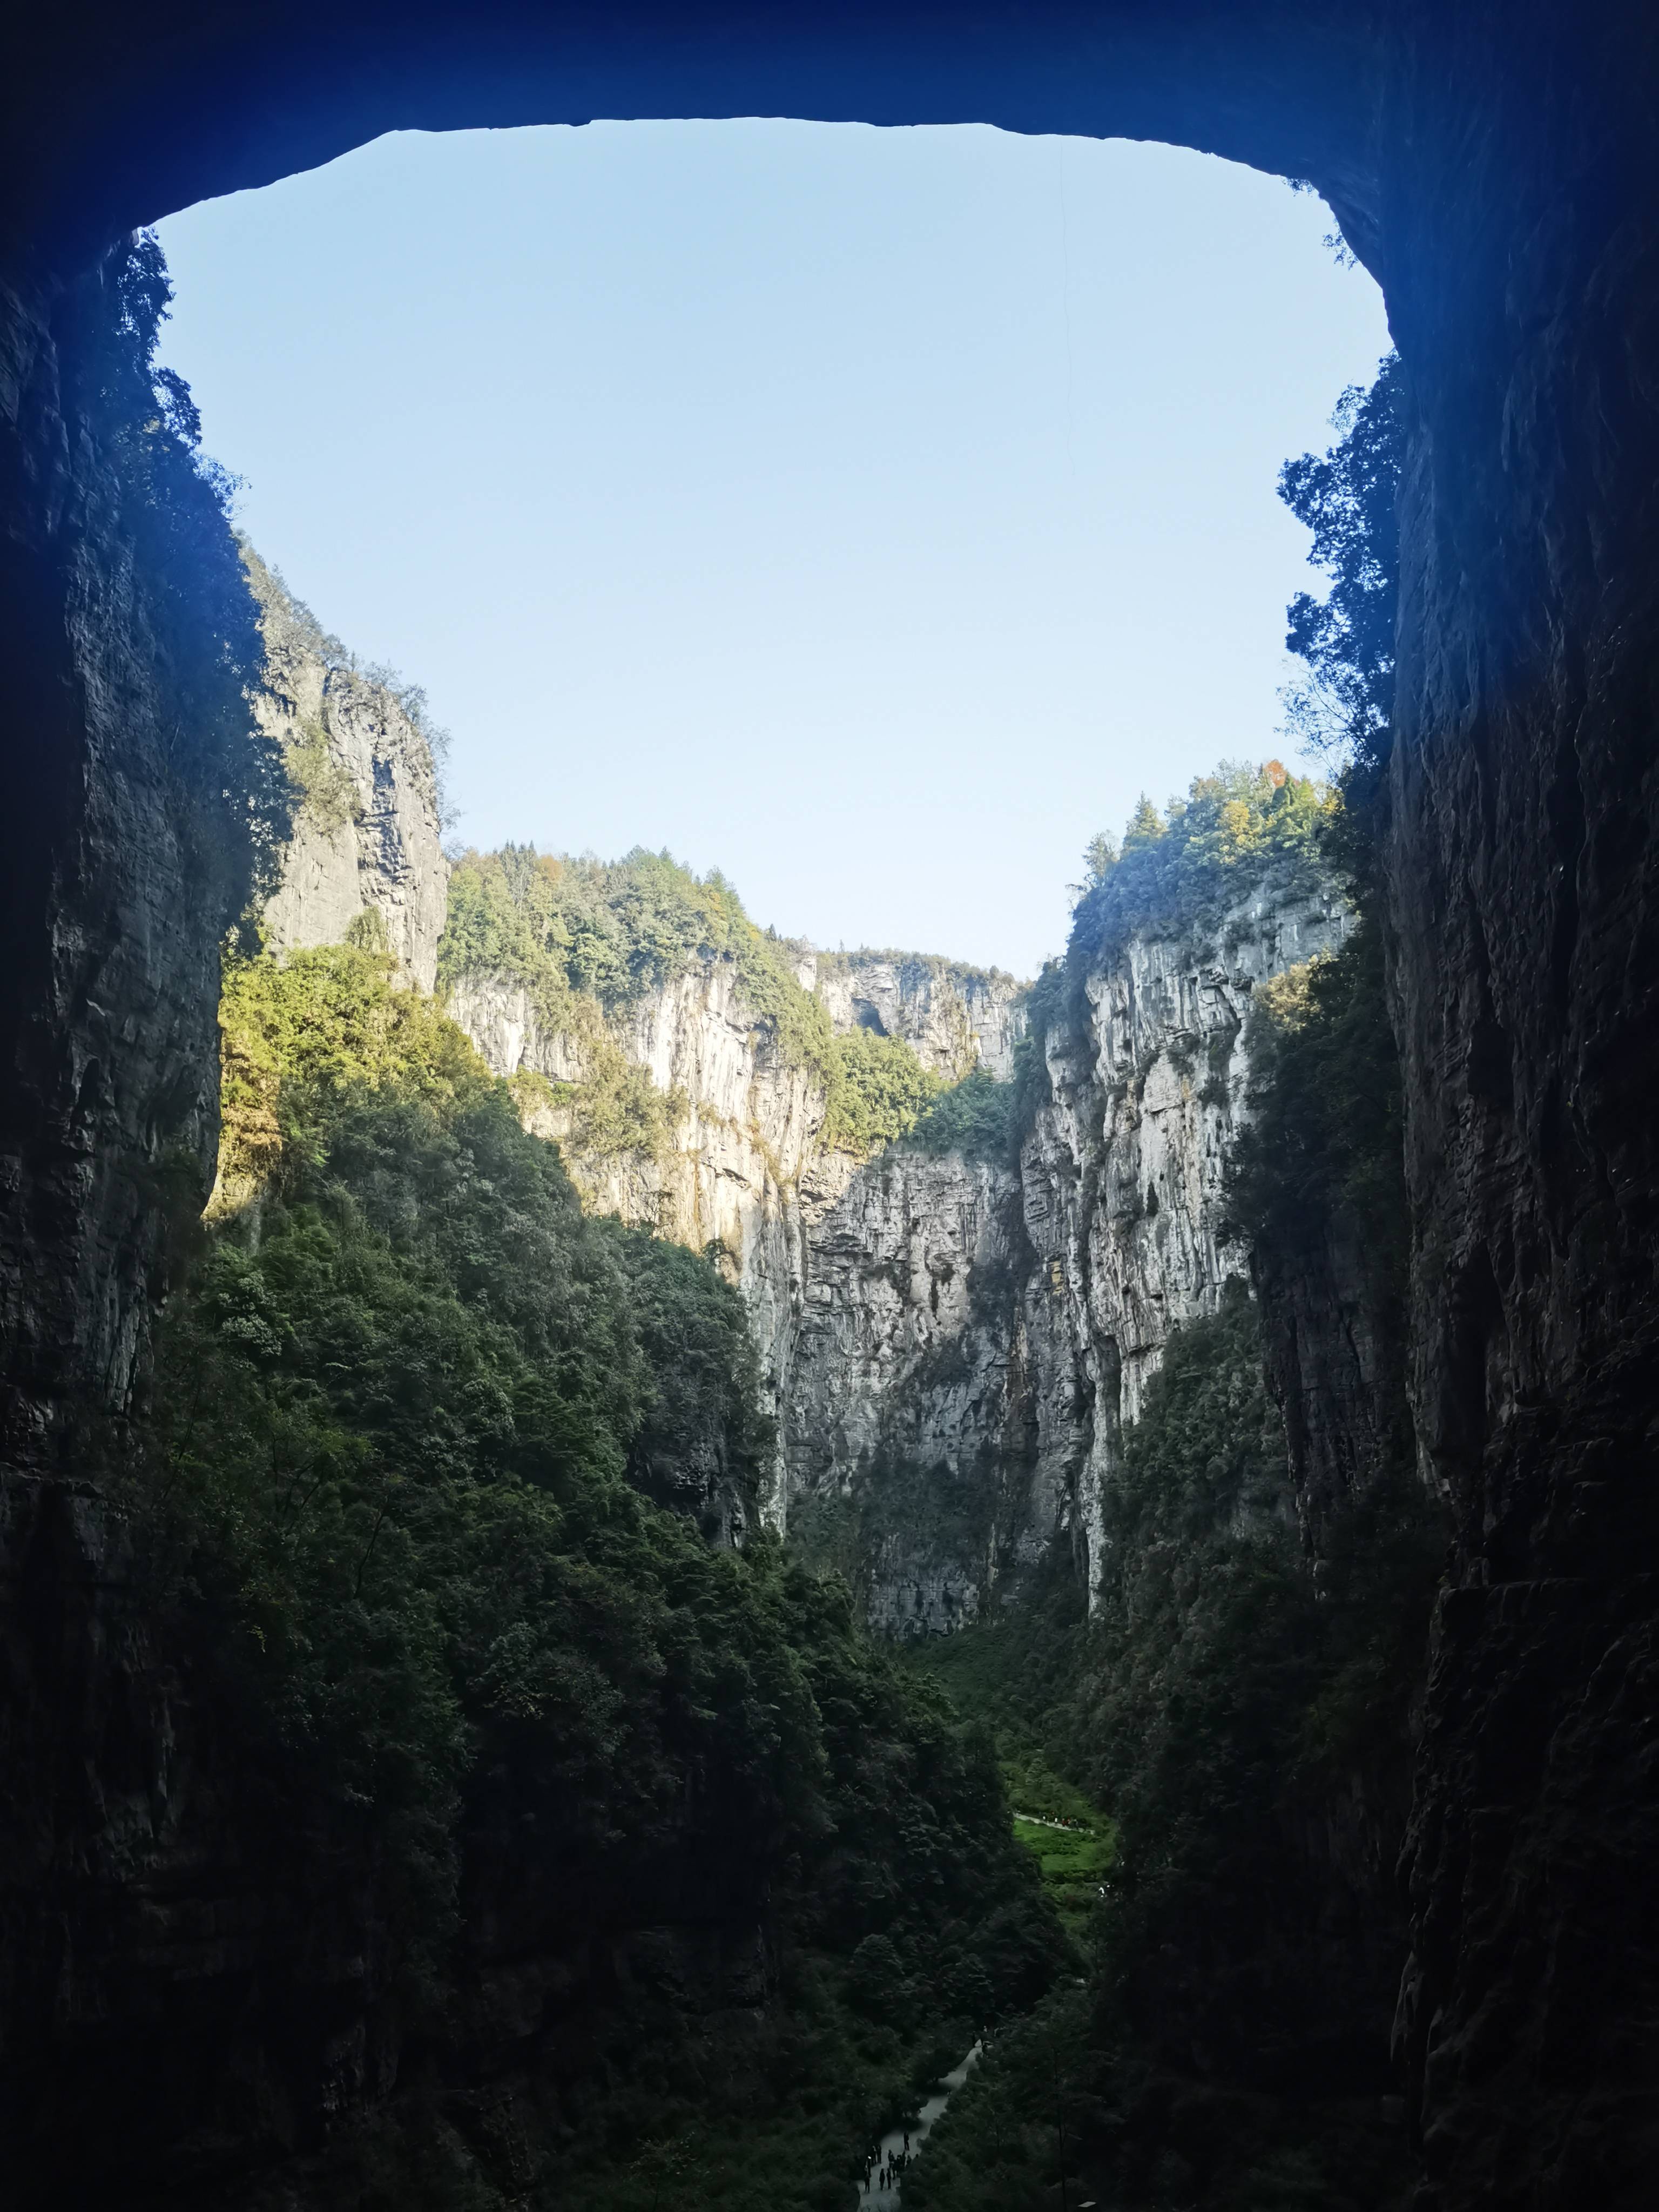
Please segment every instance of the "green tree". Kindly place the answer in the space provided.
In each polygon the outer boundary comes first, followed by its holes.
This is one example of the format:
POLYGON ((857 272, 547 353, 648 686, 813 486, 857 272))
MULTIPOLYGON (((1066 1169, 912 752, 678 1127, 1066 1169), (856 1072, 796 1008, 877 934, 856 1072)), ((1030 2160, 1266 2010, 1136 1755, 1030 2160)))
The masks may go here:
POLYGON ((1322 458, 1309 453, 1284 465, 1279 482, 1279 497, 1314 535, 1310 560, 1330 579, 1325 597, 1299 592, 1288 608, 1286 646, 1308 665, 1308 679, 1287 695, 1290 729, 1305 744, 1374 770, 1386 753, 1394 699, 1395 626, 1399 578, 1397 503, 1401 464, 1403 374, 1398 356, 1389 354, 1370 390, 1353 386, 1343 392, 1332 419, 1340 439, 1322 458))

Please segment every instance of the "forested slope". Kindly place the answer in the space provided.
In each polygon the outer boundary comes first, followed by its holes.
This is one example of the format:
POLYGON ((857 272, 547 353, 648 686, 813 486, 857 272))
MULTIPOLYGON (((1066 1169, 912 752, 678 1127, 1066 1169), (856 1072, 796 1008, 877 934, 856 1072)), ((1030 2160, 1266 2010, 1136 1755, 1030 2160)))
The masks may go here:
POLYGON ((228 2203, 301 2183, 307 2203, 639 2204, 847 2204, 862 2145, 944 2035, 965 2039, 987 2008, 1028 2002, 1052 1977, 1065 1945, 1009 1828, 991 1752, 860 1634, 845 1590, 810 1578, 769 1540, 696 1526, 707 1468, 751 1492, 769 1446, 740 1301, 701 1256, 581 1210, 554 1148, 525 1133, 511 1097, 432 1002, 395 983, 387 955, 345 945, 234 963, 224 994, 225 1122, 219 1208, 206 1230, 185 1220, 148 1413, 109 1444, 154 1680, 173 1680, 173 1757, 132 1851, 150 1907, 110 1971, 148 1980, 155 2012, 143 2048, 84 2030, 79 2075, 40 2066, 31 2157, 62 2179, 66 2138, 86 2168, 120 2173, 129 2201, 228 2203))

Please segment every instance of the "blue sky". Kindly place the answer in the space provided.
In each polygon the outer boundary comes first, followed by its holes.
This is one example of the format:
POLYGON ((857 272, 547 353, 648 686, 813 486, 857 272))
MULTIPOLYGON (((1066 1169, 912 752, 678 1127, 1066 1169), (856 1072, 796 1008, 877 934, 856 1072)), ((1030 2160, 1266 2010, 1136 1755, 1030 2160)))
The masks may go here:
POLYGON ((1325 250, 1328 210, 1279 180, 1176 149, 941 128, 903 131, 751 120, 389 137, 320 170, 183 212, 161 227, 179 294, 163 351, 194 386, 210 452, 246 478, 239 518, 267 559, 352 648, 422 683, 453 742, 449 780, 460 840, 617 854, 639 842, 728 874, 757 920, 823 943, 907 945, 1030 973, 1062 943, 1082 847, 1148 790, 1160 799, 1220 759, 1278 752, 1285 604, 1307 580, 1304 534, 1273 494, 1280 460, 1328 441, 1328 416, 1343 385, 1369 380, 1389 339, 1376 287, 1325 250))

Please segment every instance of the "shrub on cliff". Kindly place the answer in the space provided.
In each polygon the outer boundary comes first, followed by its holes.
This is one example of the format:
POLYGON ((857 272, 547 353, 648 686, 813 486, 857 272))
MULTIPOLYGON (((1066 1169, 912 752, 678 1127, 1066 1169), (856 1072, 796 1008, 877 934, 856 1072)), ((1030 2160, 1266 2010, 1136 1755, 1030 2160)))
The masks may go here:
POLYGON ((999 1081, 983 1069, 977 1069, 959 1082, 939 1092, 923 1107, 906 1139, 912 1148, 933 1153, 960 1152, 970 1158, 1000 1158, 1010 1153, 1014 1140, 1016 1089, 1012 1083, 999 1081))
POLYGON ((942 1079, 926 1069, 908 1042, 858 1028, 835 1040, 835 1064, 823 1132, 824 1141, 865 1157, 912 1131, 945 1088, 942 1079))
POLYGON ((508 845, 494 854, 465 853, 452 874, 447 921, 439 955, 440 982, 449 986, 467 974, 503 972, 526 984, 552 1028, 566 1024, 571 994, 592 998, 608 1014, 617 1013, 708 957, 729 959, 750 1012, 769 1026, 785 1057, 828 1074, 834 1060, 834 1039, 824 1008, 795 981, 784 948, 749 920, 735 891, 716 871, 702 879, 667 855, 637 848, 616 863, 538 854, 533 847, 508 845))

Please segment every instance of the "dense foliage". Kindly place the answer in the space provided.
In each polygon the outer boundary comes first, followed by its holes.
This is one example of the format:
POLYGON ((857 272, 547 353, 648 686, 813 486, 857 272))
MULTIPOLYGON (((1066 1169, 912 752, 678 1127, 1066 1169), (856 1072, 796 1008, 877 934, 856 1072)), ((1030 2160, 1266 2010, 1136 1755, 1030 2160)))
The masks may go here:
POLYGON ((1080 1033, 1088 1018, 1085 980, 1115 957, 1137 933, 1182 933, 1201 942, 1223 927, 1229 908, 1259 889, 1282 896, 1324 887, 1331 873, 1330 841, 1341 804, 1326 784, 1291 775, 1276 760, 1260 764, 1222 763, 1214 774, 1193 780, 1186 799, 1172 798, 1163 811, 1143 794, 1120 842, 1103 832, 1092 838, 1085 852, 1085 880, 1078 889, 1066 955, 1046 963, 1029 994, 1027 1030, 1017 1050, 1010 1113, 1015 1130, 1025 1128, 1048 1093, 1044 1044, 1052 1031, 1080 1033))
POLYGON ((1010 1152, 1014 1139, 1016 1088, 1012 1083, 999 1081, 983 1069, 976 1069, 957 1083, 937 1093, 924 1108, 903 1140, 915 1149, 934 1153, 960 1152, 969 1157, 1001 1158, 1010 1152))
POLYGON ((266 563, 245 538, 238 544, 248 585, 258 607, 265 663, 264 682, 279 690, 296 659, 314 662, 323 675, 321 719, 298 718, 283 740, 283 757, 299 806, 317 827, 330 830, 361 816, 363 805, 353 778, 342 763, 326 726, 342 695, 366 695, 382 714, 390 702, 409 723, 421 742, 404 763, 404 772, 423 781, 441 821, 447 815, 441 781, 450 744, 448 733, 433 721, 424 690, 382 664, 366 664, 324 628, 309 608, 291 592, 280 572, 266 563))
POLYGON ((1398 591, 1397 498, 1401 464, 1403 391, 1400 357, 1389 355, 1370 389, 1355 386, 1343 392, 1332 419, 1340 441, 1322 457, 1309 453, 1285 463, 1279 477, 1279 496, 1312 534, 1310 561, 1330 579, 1326 596, 1298 592, 1288 609, 1287 647, 1304 661, 1309 674, 1287 696, 1291 731, 1307 744, 1370 767, 1385 755, 1393 709, 1395 636, 1398 591))
POLYGON ((836 1067, 825 1133, 844 1149, 865 1157, 913 1130, 945 1088, 940 1079, 924 1067, 908 1042, 859 1027, 835 1039, 836 1067))
POLYGON ((447 923, 440 953, 440 982, 451 988, 469 975, 507 975, 528 988, 544 1030, 572 1036, 584 1065, 581 1081, 544 1085, 546 1105, 569 1118, 570 1146, 581 1157, 663 1151, 680 1109, 628 1057, 609 1025, 640 998, 708 960, 728 962, 742 1008, 783 1061, 809 1070, 825 1095, 824 1142, 864 1156, 908 1131, 941 1086, 904 1041, 859 1030, 838 1038, 821 1001, 797 981, 789 947, 749 920, 735 891, 716 871, 701 879, 667 855, 637 849, 616 863, 541 854, 530 846, 507 845, 498 854, 466 853, 452 874, 447 923))
POLYGON ((335 948, 233 966, 224 999, 227 1117, 220 1218, 165 1318, 149 1440, 131 1474, 131 1505, 160 1604, 287 1811, 284 1832, 328 1835, 330 1861, 373 1871, 383 1971, 412 2014, 438 2017, 452 1983, 475 1831, 533 1838, 536 1876, 579 1917, 659 1919, 696 1869, 772 1930, 786 2000, 764 2038, 712 2097, 684 2014, 661 2005, 612 2034, 602 2075, 559 2106, 558 2134, 594 2205, 689 2207, 718 2171, 724 2202, 750 2203, 738 2132, 795 2112, 795 2156, 755 2204, 841 2203, 859 2145, 908 2083, 924 2023, 1029 2001, 1051 1973, 1061 1942, 1024 1858, 1012 1847, 993 1754, 856 1632, 844 1589, 812 1579, 760 1537, 743 1553, 708 1547, 689 1520, 649 1502, 629 1475, 714 1448, 727 1479, 751 1488, 771 1440, 754 1400, 754 1357, 738 1297, 702 1257, 582 1212, 554 1150, 534 1139, 460 1034, 369 951, 335 948), (899 1966, 879 1972, 865 1945, 879 1936, 899 1966))
POLYGON ((1121 847, 1097 837, 1087 854, 1089 876, 1078 897, 1067 956, 1071 965, 1108 959, 1136 932, 1172 924, 1195 930, 1218 921, 1230 901, 1264 882, 1283 890, 1322 880, 1318 836, 1333 803, 1325 787, 1271 761, 1260 766, 1224 763, 1213 775, 1194 779, 1186 799, 1173 798, 1162 811, 1144 795, 1129 819, 1121 847))
POLYGON ((1095 1929, 1096 1973, 1088 2008, 1066 2027, 1057 2063, 1044 2018, 1012 2036, 906 2186, 917 2203, 974 2212, 1050 2203, 1060 2154, 1053 2100, 1062 2098, 1079 2196, 1110 2188, 1113 2202, 1267 2207, 1392 2202, 1403 2146, 1343 2100, 1353 2084, 1386 2082, 1384 2035, 1359 2048, 1315 1972, 1309 1875, 1298 1845, 1361 1774, 1402 1759, 1443 1536, 1420 1489, 1384 1479, 1329 1532, 1317 1573, 1304 1547, 1288 1482, 1283 1434, 1264 1386, 1257 1310, 1240 1287, 1214 1316, 1175 1337, 1103 1498, 1105 1578, 1087 1621, 1066 1577, 1037 1598, 1034 1619, 967 1632, 939 1667, 964 1703, 995 1712, 1007 1737, 1035 1736, 1052 1765, 1113 1814, 1118 1844, 1095 1929), (1172 2136, 1168 2118, 1173 2098, 1188 2118, 1172 2136), (1040 2105, 1030 2095, 1034 2070, 1048 2072, 1040 2105))

